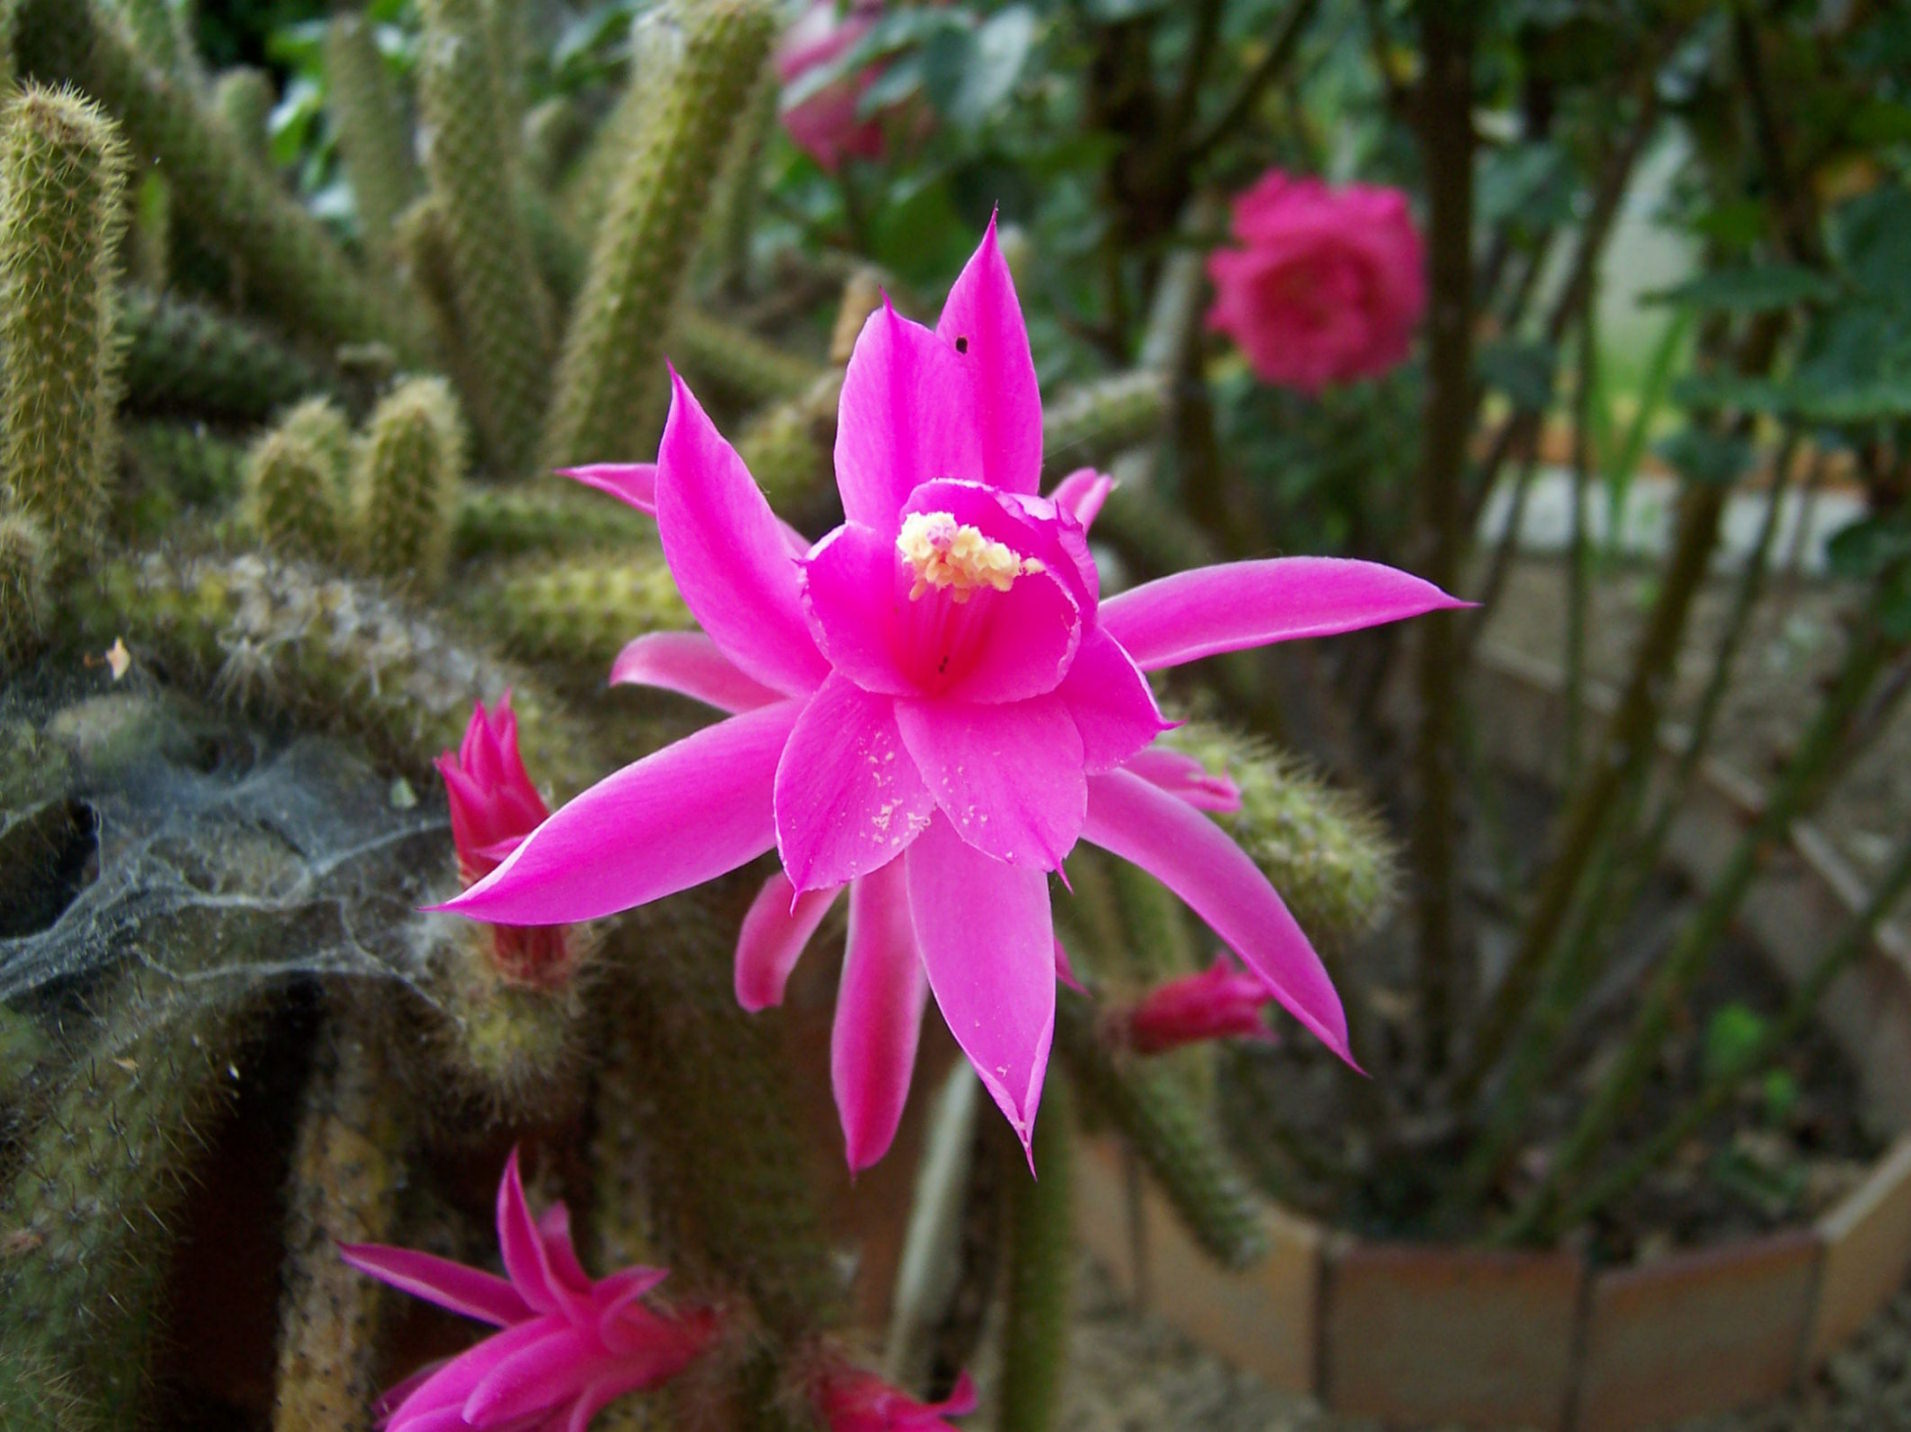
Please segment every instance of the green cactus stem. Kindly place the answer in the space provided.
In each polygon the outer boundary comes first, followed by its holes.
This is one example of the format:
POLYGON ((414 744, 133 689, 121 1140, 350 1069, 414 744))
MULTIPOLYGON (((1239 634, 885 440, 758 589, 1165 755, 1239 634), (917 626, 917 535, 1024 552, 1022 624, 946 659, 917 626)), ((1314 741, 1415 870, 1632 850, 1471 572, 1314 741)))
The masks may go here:
POLYGON ((448 374, 462 393, 481 392, 482 379, 472 361, 452 275, 452 263, 442 200, 429 194, 410 204, 398 218, 391 241, 401 269, 418 299, 434 342, 441 370, 448 374))
POLYGON ((516 564, 498 579, 460 594, 466 611, 510 652, 530 659, 553 659, 599 671, 609 663, 629 640, 643 632, 689 628, 695 624, 653 539, 647 548, 560 559, 538 558, 516 564))
POLYGON ((463 422, 449 387, 442 379, 422 378, 405 382, 380 402, 368 421, 358 455, 356 479, 358 549, 368 572, 416 594, 430 594, 442 585, 449 563, 453 522, 465 463, 463 422))
POLYGON ((1167 411, 1167 382, 1161 374, 1150 371, 1137 371, 1113 375, 1068 389, 1046 405, 1044 413, 1044 467, 1051 482, 1077 468, 1106 461, 1121 449, 1148 439, 1159 430, 1167 411))
MULTIPOLYGON (((1046 1085, 1033 1149, 1034 1175, 1019 1167, 1009 1169, 1008 1287, 997 1426, 1003 1432, 1050 1432, 1058 1424, 1069 1337, 1071 1275, 1075 1252, 1073 1237, 1073 1125, 1068 1080, 1051 1078, 1046 1085)), ((997 1143, 1019 1165, 1021 1151, 1004 1138, 997 1143)))
POLYGON ((135 974, 113 996, 92 1046, 75 1066, 72 1080, 52 1101, 17 1173, 0 1193, 0 1224, 8 1254, 0 1263, 0 1301, 7 1309, 6 1330, 0 1334, 0 1365, 18 1358, 37 1359, 56 1368, 88 1408, 76 1425, 105 1429, 137 1426, 169 1247, 167 1227, 180 1202, 190 1162, 232 1088, 227 1066, 244 1022, 240 1004, 199 1000, 135 974))
POLYGON ((687 306, 678 313, 667 345, 671 361, 679 367, 701 398, 719 397, 746 407, 799 397, 811 391, 822 375, 817 365, 787 353, 746 330, 687 306))
POLYGON ((532 986, 509 979, 497 963, 492 926, 444 916, 443 935, 435 950, 429 991, 445 1017, 433 1036, 441 1064, 456 1084, 480 1102, 488 1125, 561 1119, 572 1112, 584 1095, 583 1073, 589 1024, 577 974, 595 941, 587 927, 570 927, 566 932, 572 964, 571 977, 551 986, 532 986))
POLYGON ((111 518, 111 530, 122 542, 156 541, 167 535, 169 527, 189 509, 224 506, 241 492, 245 455, 241 446, 198 427, 172 423, 137 423, 127 426, 122 443, 122 475, 111 518))
POLYGON ((11 672, 37 645, 45 634, 50 612, 49 598, 50 556, 46 540, 37 523, 21 512, 0 512, 0 676, 11 672))
POLYGON ((251 554, 225 558, 155 552, 106 564, 93 587, 78 589, 72 602, 81 640, 107 643, 118 633, 137 651, 143 645, 187 675, 203 680, 234 700, 253 701, 285 714, 356 734, 375 754, 421 785, 432 781, 431 762, 441 751, 457 749, 475 700, 492 700, 511 687, 527 767, 566 798, 608 770, 591 731, 571 718, 534 678, 454 639, 426 617, 406 610, 363 585, 251 554))
POLYGON ((281 1313, 274 1427, 286 1432, 322 1427, 340 1432, 370 1432, 379 1385, 378 1339, 391 1298, 383 1285, 354 1271, 337 1255, 340 1242, 396 1243, 395 1227, 410 1130, 404 1101, 393 1098, 385 1049, 390 1036, 369 1001, 339 997, 322 1028, 304 1097, 287 1194, 286 1265, 281 1313))
POLYGON ((763 181, 763 155, 779 122, 781 91, 773 68, 767 67, 757 81, 747 117, 735 135, 713 198, 706 245, 714 257, 711 278, 716 291, 736 298, 748 288, 752 244, 763 181))
POLYGON ((753 418, 738 436, 737 449, 751 473, 774 507, 785 510, 799 507, 828 488, 833 479, 833 447, 842 381, 841 373, 830 373, 819 379, 807 393, 768 408, 753 418))
POLYGON ((516 556, 536 552, 547 555, 597 546, 625 551, 636 545, 654 546, 657 534, 654 520, 602 495, 589 492, 556 478, 545 483, 514 487, 467 488, 459 499, 453 549, 457 558, 516 556))
POLYGON ((294 405, 276 422, 277 431, 309 446, 315 454, 340 501, 344 497, 354 463, 356 445, 349 416, 330 398, 319 396, 306 399, 294 405))
POLYGON ((1256 1196, 1218 1143, 1207 1120, 1187 1099, 1183 1082, 1146 1061, 1125 1059, 1102 1043, 1090 1002, 1070 991, 1058 990, 1055 1043, 1082 1095, 1119 1127, 1190 1233, 1210 1256, 1227 1268, 1244 1268, 1265 1252, 1266 1234, 1256 1196))
POLYGON ((112 110, 143 159, 157 164, 166 173, 179 214, 240 266, 248 302, 279 317, 289 330, 311 333, 331 342, 387 341, 404 353, 416 353, 423 344, 410 328, 408 311, 355 271, 312 214, 279 188, 186 86, 150 66, 94 0, 15 0, 17 52, 25 73, 72 79, 112 110))
POLYGON ((398 218, 419 190, 419 177, 411 146, 411 127, 378 46, 371 24, 355 15, 340 14, 329 23, 326 40, 326 64, 332 117, 347 180, 353 195, 366 248, 375 254, 390 251, 398 218))
POLYGON ((1121 948, 1127 959, 1129 977, 1144 986, 1189 973, 1199 964, 1187 910, 1166 887, 1131 862, 1113 859, 1106 863, 1124 933, 1121 948))
POLYGON ((243 149, 258 167, 269 173, 275 168, 270 151, 270 118, 277 101, 271 77, 264 71, 241 65, 222 72, 213 86, 212 108, 235 143, 243 149))
POLYGON ((526 180, 541 191, 548 192, 556 188, 589 137, 589 122, 583 109, 573 97, 560 95, 543 100, 526 113, 522 126, 521 145, 526 180))
POLYGON ((645 451, 655 437, 665 393, 661 348, 704 217, 707 195, 729 139, 767 55, 776 17, 770 0, 708 0, 685 13, 682 58, 657 83, 638 144, 621 163, 561 358, 544 450, 547 466, 616 459, 645 451))
POLYGON ((332 479, 325 457, 314 445, 285 430, 274 430, 260 437, 248 454, 244 483, 245 523, 268 550, 283 555, 325 562, 335 561, 342 552, 343 515, 338 487, 332 479))
POLYGON ((338 379, 256 326, 191 301, 141 288, 129 288, 121 293, 116 325, 125 349, 126 405, 141 413, 184 413, 211 420, 260 421, 282 406, 309 395, 333 392, 338 379))
POLYGON ((1356 934, 1372 928, 1386 915, 1395 895, 1397 878, 1393 849, 1378 818, 1352 796, 1334 789, 1265 742, 1196 720, 1163 735, 1161 743, 1197 758, 1210 772, 1228 775, 1241 790, 1241 810, 1214 816, 1265 872, 1303 927, 1318 936, 1356 934))
POLYGON ((471 374, 482 386, 465 394, 488 456, 505 473, 527 471, 535 452, 549 388, 552 349, 550 303, 536 275, 535 251, 517 205, 499 199, 515 193, 516 167, 499 118, 500 85, 490 61, 485 0, 423 0, 418 82, 423 116, 430 130, 424 165, 440 209, 454 295, 471 374))
POLYGON ((192 37, 190 7, 167 0, 110 0, 111 7, 135 45, 155 67, 190 87, 200 81, 200 68, 192 37))
POLYGON ((115 459, 115 410, 119 395, 119 349, 114 340, 113 291, 118 240, 125 218, 123 199, 127 154, 112 122, 98 106, 76 92, 29 85, 6 101, 0 122, 0 349, 7 377, 0 409, 4 477, 19 508, 37 521, 51 543, 56 569, 85 557, 97 543, 115 459))

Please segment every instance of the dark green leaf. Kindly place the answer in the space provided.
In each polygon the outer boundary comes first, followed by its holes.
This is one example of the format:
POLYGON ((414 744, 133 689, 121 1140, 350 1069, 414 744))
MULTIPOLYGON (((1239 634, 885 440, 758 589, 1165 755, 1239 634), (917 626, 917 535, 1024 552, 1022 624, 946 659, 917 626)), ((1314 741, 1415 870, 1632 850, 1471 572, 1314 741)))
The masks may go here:
POLYGON ((1788 307, 1801 303, 1826 303, 1838 295, 1837 285, 1828 277, 1809 269, 1789 264, 1768 264, 1751 267, 1719 270, 1701 274, 1673 288, 1646 296, 1651 301, 1740 313, 1751 313, 1788 307))

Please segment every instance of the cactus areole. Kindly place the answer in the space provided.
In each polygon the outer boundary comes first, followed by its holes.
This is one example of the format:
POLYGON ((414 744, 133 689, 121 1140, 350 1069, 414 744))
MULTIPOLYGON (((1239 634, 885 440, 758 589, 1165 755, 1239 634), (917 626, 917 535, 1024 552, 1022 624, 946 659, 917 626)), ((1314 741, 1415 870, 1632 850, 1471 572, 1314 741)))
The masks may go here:
POLYGON ((1082 473, 1041 497, 1042 410, 1025 324, 992 224, 952 289, 935 330, 905 320, 886 304, 864 326, 845 373, 834 461, 846 522, 812 546, 776 518, 742 462, 679 378, 655 468, 591 468, 576 475, 655 512, 668 565, 704 633, 641 636, 620 655, 612 679, 673 688, 733 713, 726 719, 614 773, 541 823, 497 868, 444 908, 497 924, 572 923, 631 908, 714 878, 775 847, 783 865, 745 921, 737 955, 738 996, 751 1008, 774 1003, 804 942, 841 891, 850 891, 849 936, 834 1029, 833 1079, 852 1168, 873 1164, 890 1145, 906 1094, 921 1010, 929 994, 1026 1149, 1032 1134, 1054 1027, 1056 959, 1048 879, 1080 838, 1143 866, 1188 903, 1320 1040, 1349 1058, 1343 1008, 1314 950, 1266 878, 1212 820, 1134 761, 1166 727, 1143 672, 1264 643, 1344 632, 1461 604, 1431 584, 1375 563, 1303 558, 1243 562, 1186 571, 1102 600, 1084 529, 1103 484, 1082 473))

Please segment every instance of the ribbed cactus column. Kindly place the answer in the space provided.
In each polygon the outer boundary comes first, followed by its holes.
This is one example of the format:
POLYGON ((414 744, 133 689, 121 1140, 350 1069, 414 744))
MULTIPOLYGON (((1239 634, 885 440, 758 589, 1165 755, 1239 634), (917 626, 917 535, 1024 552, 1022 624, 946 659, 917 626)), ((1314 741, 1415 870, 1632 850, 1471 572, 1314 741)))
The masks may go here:
POLYGON ((342 549, 339 493, 321 451, 297 435, 282 429, 265 434, 250 451, 245 476, 245 506, 248 525, 267 548, 282 554, 321 562, 336 560, 342 549))
POLYGON ((578 301, 560 367, 543 454, 550 465, 638 456, 651 441, 665 392, 660 347, 703 221, 708 191, 767 54, 776 16, 771 0, 710 0, 687 10, 682 58, 660 82, 639 143, 624 161, 594 245, 588 279, 578 301))
POLYGON ((113 111, 137 151, 163 168, 181 214, 242 266, 249 300, 281 316, 290 328, 336 342, 387 340, 409 353, 421 347, 406 311, 353 269, 313 215, 280 189, 274 177, 265 173, 188 88, 150 66, 96 0, 13 0, 18 63, 25 74, 72 79, 113 111))
POLYGON ((49 614, 49 580, 50 562, 45 538, 33 519, 20 512, 0 512, 0 677, 31 650, 45 630, 49 614))
POLYGON ((465 462, 464 425, 448 385, 442 379, 422 378, 406 382, 386 397, 372 414, 359 449, 354 487, 358 511, 358 549, 370 573, 417 594, 428 594, 441 586, 448 566, 457 499, 465 462))
POLYGON ((425 164, 433 192, 439 201, 451 266, 451 278, 472 377, 482 387, 466 396, 489 457, 502 470, 515 476, 528 468, 536 450, 548 390, 551 348, 549 302, 537 276, 535 252, 512 198, 515 168, 497 119, 498 82, 490 63, 485 5, 479 0, 423 0, 424 28, 418 70, 420 97, 428 130, 425 164))
POLYGON ((0 354, 4 354, 4 472, 17 506, 41 525, 60 565, 81 556, 96 541, 115 455, 119 362, 114 336, 113 291, 116 246, 124 220, 125 148, 104 111, 78 93, 29 85, 8 101, 0 115, 0 184, 5 187, 0 219, 0 354))
POLYGON ((333 19, 327 31, 326 61, 332 116, 349 186, 352 190, 366 247, 375 253, 389 251, 398 217, 417 193, 419 181, 411 144, 412 131, 369 24, 357 16, 341 15, 333 19))
POLYGON ((270 75, 251 67, 236 67, 220 74, 214 87, 213 107, 221 122, 237 143, 263 168, 269 171, 272 167, 269 146, 270 116, 277 101, 270 75))
MULTIPOLYGON (((1048 1432, 1058 1425, 1070 1325, 1070 1286, 1075 1250, 1073 1240, 1073 1119, 1068 1081, 1051 1076, 1046 1088, 1033 1150, 1034 1174, 1023 1168, 1009 1168, 1010 1233, 1007 1314, 1003 1337, 1003 1366, 997 1425, 1001 1432, 1048 1432)), ((1008 1158, 1019 1162, 1020 1149, 1002 1149, 1008 1158)))

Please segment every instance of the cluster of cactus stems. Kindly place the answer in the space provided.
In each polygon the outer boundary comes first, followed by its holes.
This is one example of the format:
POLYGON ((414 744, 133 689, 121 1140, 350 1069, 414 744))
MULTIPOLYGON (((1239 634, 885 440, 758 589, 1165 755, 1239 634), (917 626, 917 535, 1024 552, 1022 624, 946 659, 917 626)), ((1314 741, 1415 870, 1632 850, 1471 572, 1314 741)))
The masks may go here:
MULTIPOLYGON (((786 352, 723 313, 751 285, 754 192, 776 97, 765 66, 777 13, 770 0, 688 4, 640 47, 627 94, 581 142, 574 115, 524 114, 515 5, 426 0, 415 94, 402 93, 363 20, 341 15, 326 39, 331 118, 357 205, 356 255, 287 194, 261 147, 266 82, 253 72, 207 76, 165 0, 21 0, 4 8, 16 88, 0 114, 0 451, 0 674, 79 670, 116 642, 156 678, 256 719, 353 741, 386 771, 436 800, 433 757, 457 746, 473 702, 511 689, 527 769, 560 799, 635 756, 680 709, 600 687, 605 663, 635 634, 691 626, 645 518, 534 470, 537 464, 647 457, 663 414, 665 353, 740 418, 740 449, 773 501, 795 513, 826 499, 842 356, 786 352), (120 279, 127 213, 156 226, 133 288, 120 279), (127 202, 129 156, 163 175, 163 214, 127 202), (188 234, 216 274, 151 272, 183 254, 164 237, 188 234)), ((849 1302, 821 1191, 843 1176, 796 1115, 779 1018, 737 1008, 729 960, 747 884, 732 879, 575 935, 576 974, 551 988, 518 984, 495 968, 481 927, 420 915, 406 937, 426 973, 399 985, 324 978, 287 1174, 275 1426, 369 1428, 379 1381, 391 1377, 391 1295, 336 1260, 336 1242, 406 1241, 414 1176, 445 1150, 565 1137, 587 1259, 669 1264, 675 1293, 722 1309, 728 1351, 665 1396, 607 1410, 601 1425, 807 1425, 806 1379, 845 1339, 849 1302)), ((150 1392, 177 1214, 277 984, 192 987, 194 928, 147 930, 178 945, 142 969, 99 974, 89 1032, 75 1039, 30 1001, 0 1011, 0 1417, 17 1425, 133 1428, 150 1392)), ((993 1119, 978 1125, 964 1222, 987 1247, 963 1254, 974 1283, 939 1324, 971 1350, 997 1267, 1009 1269, 1001 1426, 1032 1432, 1056 1425, 1066 1340, 1075 1110, 1120 1129, 1210 1253, 1237 1266, 1258 1251, 1255 1207, 1191 1081, 1119 1049, 1085 997, 1064 993, 1033 1181, 993 1119)), ((1172 738, 1242 786, 1230 829, 1322 935, 1361 928, 1390 895, 1389 855, 1370 818, 1272 753, 1197 724, 1172 738)), ((1152 880, 1084 858, 1060 919, 1090 986, 1127 993, 1206 963, 1199 927, 1152 880)), ((1052 395, 1045 427, 1051 479, 1150 440, 1167 405, 1164 375, 1137 370, 1052 395)), ((220 941, 284 963, 270 927, 220 941)), ((840 325, 854 331, 878 299, 855 279, 840 325)))

